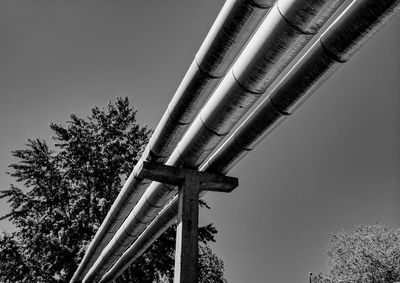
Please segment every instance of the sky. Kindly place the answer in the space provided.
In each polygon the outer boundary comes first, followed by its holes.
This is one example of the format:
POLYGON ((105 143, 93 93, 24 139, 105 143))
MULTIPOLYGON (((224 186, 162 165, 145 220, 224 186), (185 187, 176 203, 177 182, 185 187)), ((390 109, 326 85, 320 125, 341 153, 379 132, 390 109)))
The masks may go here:
MULTIPOLYGON (((205 198, 212 210, 201 212, 201 223, 213 222, 219 232, 213 248, 225 263, 225 278, 231 283, 250 282, 307 282, 308 273, 327 270, 324 252, 331 232, 377 222, 395 227, 400 227, 400 87, 400 17, 398 16, 345 64, 300 108, 236 166, 228 175, 239 178, 239 187, 229 194, 208 193, 205 198)), ((128 96, 138 112, 138 122, 155 128, 224 2, 220 0, 177 0, 161 1, 147 0, 125 1, 1 0, 0 5, 0 33, 2 40, 0 54, 0 189, 6 189, 13 181, 5 172, 13 161, 10 151, 23 148, 28 138, 41 138, 50 140, 49 122, 64 123, 72 112, 85 117, 93 106, 104 106, 118 96, 128 96)), ((1 220, 0 231, 12 231, 12 224, 1 220)), ((7 203, 0 200, 0 215, 5 214, 9 209, 7 203)))

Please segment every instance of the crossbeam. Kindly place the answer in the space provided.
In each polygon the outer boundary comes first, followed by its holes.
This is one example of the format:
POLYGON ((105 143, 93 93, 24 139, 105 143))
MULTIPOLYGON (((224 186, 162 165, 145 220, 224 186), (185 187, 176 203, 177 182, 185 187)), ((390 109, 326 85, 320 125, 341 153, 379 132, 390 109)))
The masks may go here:
POLYGON ((176 237, 175 266, 174 283, 198 282, 199 271, 198 270, 198 226, 199 208, 198 204, 199 196, 199 192, 203 190, 223 192, 230 192, 239 185, 237 178, 206 172, 201 172, 193 169, 181 168, 165 165, 155 163, 143 162, 137 176, 139 178, 175 185, 179 187, 178 195, 178 212, 176 237))

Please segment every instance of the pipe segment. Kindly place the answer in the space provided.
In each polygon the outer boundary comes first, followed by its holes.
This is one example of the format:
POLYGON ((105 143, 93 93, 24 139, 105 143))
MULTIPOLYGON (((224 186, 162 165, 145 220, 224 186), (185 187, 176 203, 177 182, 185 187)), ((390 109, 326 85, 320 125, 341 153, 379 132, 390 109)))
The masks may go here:
POLYGON ((345 12, 349 14, 349 17, 337 19, 335 23, 330 26, 332 31, 321 36, 321 43, 341 61, 346 61, 356 52, 377 32, 385 26, 385 24, 391 20, 399 9, 398 1, 388 0, 381 0, 377 1, 357 1, 345 12), (379 15, 378 21, 375 16, 379 15))
POLYGON ((164 116, 158 125, 153 136, 149 142, 150 151, 157 157, 154 161, 164 163, 168 158, 189 126, 192 122, 202 107, 225 75, 232 64, 255 30, 276 0, 251 1, 247 0, 230 0, 226 2, 197 53, 189 69, 171 101, 164 116))
MULTIPOLYGON (((165 162, 196 115, 249 39, 256 28, 268 12, 276 0, 228 0, 223 7, 183 80, 151 138, 141 161, 165 162)), ((76 272, 70 282, 81 282, 84 276, 92 265, 102 249, 107 245, 110 237, 108 231, 114 231, 119 227, 120 219, 125 219, 127 214, 125 208, 129 211, 142 195, 149 183, 135 179, 135 169, 131 174, 91 243, 76 272)))
POLYGON ((225 143, 210 159, 208 166, 208 170, 220 172, 228 172, 232 167, 281 123, 308 99, 325 81, 375 34, 394 16, 399 9, 399 0, 374 1, 370 0, 361 0, 352 2, 343 13, 330 26, 270 93, 264 100, 225 143), (235 158, 229 157, 232 152, 235 158))
MULTIPOLYGON (((317 30, 321 27, 321 23, 326 22, 336 9, 342 4, 344 0, 290 0, 290 5, 295 5, 295 9, 285 8, 289 15, 282 15, 278 10, 280 1, 273 7, 243 51, 232 68, 232 73, 225 77, 218 88, 189 128, 166 163, 170 165, 196 168, 202 164, 234 126, 244 115, 273 81, 292 60, 312 37, 310 30, 317 30), (243 88, 242 84, 235 76, 235 68, 241 72, 241 79, 251 79, 264 87, 261 91, 243 88), (294 28, 293 25, 301 16, 305 22, 294 28), (252 64, 252 69, 246 68, 242 56, 252 64), (258 66, 258 72, 251 71, 258 66), (309 14, 303 11, 312 10, 309 14), (311 9, 315 4, 315 10, 311 9), (263 77, 258 75, 262 73, 263 77)), ((160 207, 166 204, 175 192, 166 192, 161 184, 152 183, 146 192, 146 196, 141 196, 144 200, 137 204, 131 214, 142 210, 147 212, 140 215, 155 215, 160 211, 160 207), (156 203, 147 201, 149 199, 158 199, 156 203)), ((101 277, 100 269, 105 261, 99 259, 85 278, 83 282, 92 282, 94 275, 101 277)), ((112 247, 114 239, 109 244, 111 250, 115 253, 122 255, 123 249, 116 245, 112 247)), ((141 225, 136 228, 140 233, 145 229, 141 225)), ((141 218, 136 217, 134 221, 143 222, 141 218)))
POLYGON ((156 157, 155 162, 165 162, 182 136, 193 120, 204 103, 206 101, 220 81, 220 78, 214 78, 200 69, 195 60, 193 62, 171 101, 163 117, 149 142, 149 149, 156 157))
POLYGON ((326 1, 317 0, 299 1, 291 0, 289 1, 278 1, 276 5, 272 8, 267 18, 260 26, 257 33, 238 59, 232 71, 239 84, 248 91, 263 94, 281 72, 320 29, 323 25, 344 1, 326 1))
MULTIPOLYGON (((150 182, 138 180, 135 176, 139 166, 135 166, 135 168, 131 173, 113 204, 108 212, 106 217, 103 221, 98 231, 91 242, 82 260, 70 282, 81 282, 83 276, 95 262, 100 253, 102 248, 106 246, 125 219, 129 214, 131 210, 127 204, 134 205, 145 191, 150 182)), ((138 164, 143 161, 139 160, 138 164)), ((146 155, 145 153, 142 157, 146 155)))
POLYGON ((213 77, 219 78, 223 77, 231 66, 238 54, 237 50, 232 48, 233 42, 241 50, 245 45, 260 23, 266 14, 266 10, 269 10, 274 4, 276 0, 263 0, 259 1, 247 0, 242 0, 238 1, 227 1, 221 10, 220 14, 211 28, 200 48, 195 56, 195 60, 201 70, 213 77), (225 28, 221 29, 222 25, 225 28), (254 20, 249 20, 251 18, 254 20))
POLYGON ((111 282, 122 274, 140 255, 144 253, 157 238, 169 227, 176 221, 176 216, 178 212, 177 197, 175 197, 161 212, 150 225, 146 228, 145 233, 142 233, 135 242, 121 257, 115 264, 103 277, 99 282, 111 282))
MULTIPOLYGON (((400 0, 383 0, 378 3, 374 0, 359 0, 350 4, 347 8, 286 75, 249 117, 245 120, 235 132, 200 170, 226 174, 240 158, 242 158, 289 115, 293 113, 313 92, 343 64, 343 57, 347 60, 370 38, 390 20, 400 9, 400 0)), ((107 273, 100 282, 110 282, 116 278, 146 250, 157 238, 164 231, 175 221, 177 212, 177 197, 175 197, 161 212, 107 273)))
POLYGON ((273 82, 310 40, 313 36, 345 0, 310 0, 304 1, 290 0, 288 1, 278 1, 253 36, 232 67, 230 72, 223 80, 177 146, 177 150, 180 154, 185 166, 196 168, 202 164, 225 136, 229 133, 236 124, 255 103, 273 82))
POLYGON ((144 198, 149 205, 153 207, 157 207, 161 209, 165 206, 166 202, 173 197, 176 193, 174 186, 163 184, 154 181, 154 185, 150 186, 144 195, 144 198))

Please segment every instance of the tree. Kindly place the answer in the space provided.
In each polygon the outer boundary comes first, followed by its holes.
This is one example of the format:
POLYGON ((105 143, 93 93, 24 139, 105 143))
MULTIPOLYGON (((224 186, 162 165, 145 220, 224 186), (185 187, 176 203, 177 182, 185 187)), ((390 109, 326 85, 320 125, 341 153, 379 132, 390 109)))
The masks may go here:
MULTIPOLYGON (((82 258, 88 245, 96 232, 123 184, 147 143, 150 130, 137 124, 135 111, 129 105, 128 98, 119 98, 113 103, 109 103, 106 108, 93 107, 89 116, 85 119, 72 115, 65 125, 51 124, 50 127, 54 134, 52 145, 41 139, 29 139, 25 149, 16 150, 11 153, 18 161, 10 165, 10 175, 15 178, 17 183, 0 192, 0 198, 7 198, 12 211, 0 219, 8 219, 16 226, 16 232, 0 234, 0 282, 68 282, 82 258)), ((138 282, 152 282, 163 276, 168 276, 173 272, 169 254, 173 251, 175 243, 171 236, 174 232, 172 228, 165 233, 136 264, 145 277, 138 282)), ((201 240, 206 244, 214 239, 215 229, 211 224, 200 229, 201 240)), ((128 273, 137 272, 138 268, 131 268, 128 273)), ((218 264, 216 270, 223 270, 218 264)))
MULTIPOLYGON (((329 275, 324 278, 330 278, 332 282, 379 283, 383 282, 388 283, 400 281, 400 229, 395 229, 379 224, 360 226, 354 231, 349 231, 343 230, 342 232, 334 233, 331 238, 327 251, 329 275)), ((316 280, 312 282, 324 282, 316 280)))

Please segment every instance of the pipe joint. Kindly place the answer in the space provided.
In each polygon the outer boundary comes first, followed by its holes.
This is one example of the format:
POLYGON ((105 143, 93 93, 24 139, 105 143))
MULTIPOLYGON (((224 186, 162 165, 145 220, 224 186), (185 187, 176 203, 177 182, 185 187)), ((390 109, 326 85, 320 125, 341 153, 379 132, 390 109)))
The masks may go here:
POLYGON ((330 58, 338 63, 344 63, 348 62, 348 59, 345 59, 338 55, 334 53, 335 52, 326 47, 324 43, 320 37, 319 41, 321 46, 323 50, 330 58))
POLYGON ((278 3, 277 5, 277 10, 285 22, 294 32, 299 34, 304 35, 314 36, 318 32, 312 32, 304 30, 299 27, 293 22, 291 20, 284 16, 280 9, 278 3))
MULTIPOLYGON (((251 0, 249 4, 250 5, 257 8, 262 9, 270 9, 274 5, 276 1, 274 0, 251 0)), ((241 0, 244 2, 247 2, 245 1, 241 0)))

